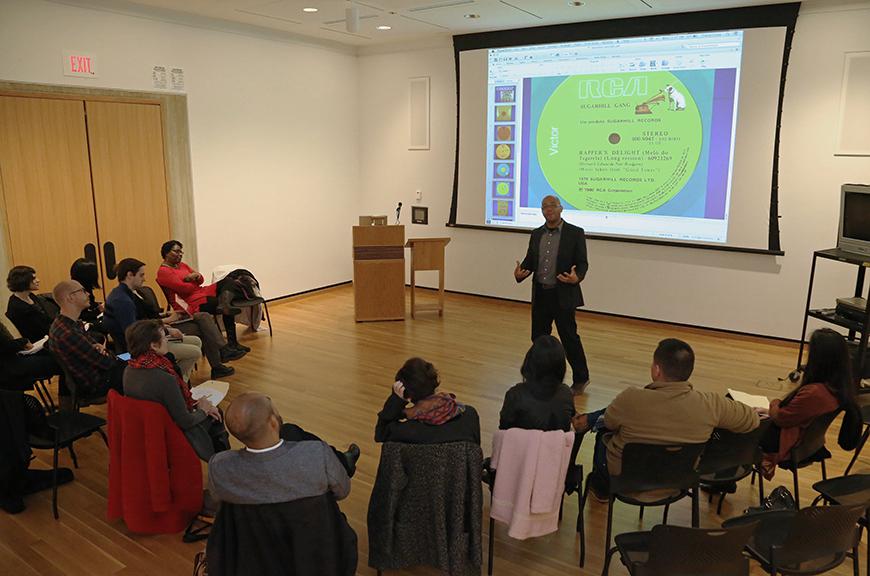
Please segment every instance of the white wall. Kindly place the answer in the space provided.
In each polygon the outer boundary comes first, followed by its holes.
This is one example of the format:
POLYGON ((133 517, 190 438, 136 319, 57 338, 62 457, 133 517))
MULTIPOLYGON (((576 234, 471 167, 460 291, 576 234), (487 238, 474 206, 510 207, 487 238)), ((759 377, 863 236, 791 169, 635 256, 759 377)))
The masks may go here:
MULTIPOLYGON (((583 286, 588 308, 592 310, 789 338, 799 338, 812 252, 835 245, 840 183, 850 182, 870 183, 870 158, 834 158, 833 153, 844 52, 870 50, 870 4, 865 2, 852 7, 804 9, 799 18, 790 61, 782 122, 779 181, 782 246, 787 256, 778 257, 601 241, 589 241, 590 271, 583 286)), ((397 201, 412 205, 416 188, 424 189, 423 205, 430 206, 430 226, 409 226, 407 236, 450 236, 446 282, 448 289, 525 300, 529 299, 529 284, 515 285, 511 276, 515 260, 523 258, 529 237, 519 234, 446 228, 443 224, 448 218, 453 176, 456 101, 452 46, 445 46, 360 57, 360 114, 361 212, 389 214, 397 201), (423 75, 432 76, 432 150, 407 151, 407 78, 423 75)), ((833 305, 835 296, 852 295, 855 267, 823 261, 818 270, 814 306, 833 305)))
POLYGON ((151 91, 151 67, 159 63, 183 67, 188 98, 199 264, 204 273, 221 263, 242 263, 257 274, 267 297, 284 295, 348 280, 351 275, 350 226, 357 214, 358 145, 357 60, 352 53, 319 46, 278 41, 37 0, 0 0, 0 79, 18 81, 151 91), (70 49, 97 55, 99 78, 91 80, 62 76, 61 50, 70 49))

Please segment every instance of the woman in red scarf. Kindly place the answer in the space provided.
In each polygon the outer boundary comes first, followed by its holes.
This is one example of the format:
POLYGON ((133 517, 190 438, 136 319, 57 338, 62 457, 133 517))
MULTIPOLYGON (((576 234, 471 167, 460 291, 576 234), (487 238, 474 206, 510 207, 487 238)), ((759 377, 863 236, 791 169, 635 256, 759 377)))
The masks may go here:
POLYGON ((165 407, 173 420, 183 432, 199 457, 206 462, 215 453, 229 448, 228 435, 223 423, 220 411, 205 398, 195 401, 191 396, 190 389, 180 375, 168 351, 167 336, 159 320, 140 320, 130 325, 125 332, 125 337, 131 357, 123 376, 124 394, 132 398, 160 403, 165 407))
POLYGON ((378 416, 375 432, 375 442, 402 442, 416 444, 433 444, 462 441, 480 444, 480 428, 478 415, 473 407, 457 402, 453 394, 435 392, 439 384, 438 372, 432 364, 420 358, 408 359, 396 375, 391 393, 378 416))

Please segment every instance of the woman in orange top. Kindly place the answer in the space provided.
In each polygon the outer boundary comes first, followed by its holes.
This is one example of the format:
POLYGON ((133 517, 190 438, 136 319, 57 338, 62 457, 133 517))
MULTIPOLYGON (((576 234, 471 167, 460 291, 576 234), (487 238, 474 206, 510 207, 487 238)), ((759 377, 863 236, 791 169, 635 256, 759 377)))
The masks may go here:
POLYGON ((799 387, 782 399, 772 399, 768 410, 760 412, 768 415, 772 422, 760 443, 764 454, 763 468, 766 477, 772 478, 778 463, 788 458, 789 453, 802 437, 807 427, 818 417, 842 409, 851 410, 855 408, 855 385, 847 345, 842 335, 830 329, 825 328, 814 331, 809 342, 807 364, 799 387))

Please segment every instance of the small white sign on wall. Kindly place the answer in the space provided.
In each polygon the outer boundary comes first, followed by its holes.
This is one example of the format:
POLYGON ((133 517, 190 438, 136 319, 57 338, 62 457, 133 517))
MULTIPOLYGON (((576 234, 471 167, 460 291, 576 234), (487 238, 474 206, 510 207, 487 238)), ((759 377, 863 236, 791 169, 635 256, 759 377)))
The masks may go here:
POLYGON ((184 76, 184 70, 180 67, 170 67, 170 86, 171 90, 178 91, 184 91, 185 87, 184 76))
POLYGON ((842 156, 870 156, 870 106, 868 106, 868 94, 870 94, 870 52, 850 52, 845 54, 844 65, 844 72, 841 90, 841 99, 835 155, 842 156))
POLYGON ((96 61, 96 55, 72 50, 64 50, 62 54, 63 56, 63 72, 65 76, 96 78, 98 77, 96 61))
POLYGON ((159 89, 163 90, 167 89, 167 70, 165 66, 160 65, 156 65, 152 67, 152 87, 155 89, 159 89))

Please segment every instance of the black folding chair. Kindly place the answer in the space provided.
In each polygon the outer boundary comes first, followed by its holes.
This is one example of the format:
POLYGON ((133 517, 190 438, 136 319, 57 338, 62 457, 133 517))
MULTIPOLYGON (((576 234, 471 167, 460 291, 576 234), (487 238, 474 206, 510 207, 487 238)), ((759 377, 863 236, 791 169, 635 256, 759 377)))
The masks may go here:
POLYGON ((870 435, 870 404, 860 405, 861 414, 864 426, 864 430, 859 443, 855 450, 852 458, 844 471, 844 475, 848 475, 858 458, 870 435))
POLYGON ((809 507, 798 510, 771 511, 747 515, 731 519, 723 523, 723 527, 730 528, 757 522, 757 527, 746 549, 747 553, 760 564, 763 569, 771 575, 812 575, 824 573, 840 565, 848 558, 852 558, 854 575, 859 576, 858 556, 859 532, 857 521, 865 511, 865 505, 848 506, 809 507))
MULTIPOLYGON (((870 474, 858 474, 849 476, 844 476, 816 482, 812 487, 820 494, 812 503, 813 507, 822 499, 828 504, 843 505, 856 505, 863 504, 865 508, 864 516, 859 519, 859 541, 860 539, 860 530, 864 528, 870 529, 870 474)), ((870 533, 868 536, 866 559, 867 573, 870 574, 870 533)))
POLYGON ((798 470, 817 463, 821 464, 822 479, 827 479, 825 461, 832 456, 825 446, 825 439, 828 428, 839 414, 840 410, 819 416, 807 427, 798 443, 792 448, 787 459, 779 462, 778 466, 783 469, 791 471, 793 477, 794 497, 797 508, 801 507, 799 495, 798 470))
MULTIPOLYGON (((714 431, 707 443, 699 464, 700 486, 709 491, 711 503, 715 492, 720 494, 717 510, 717 514, 721 514, 722 505, 729 489, 741 480, 758 470, 763 456, 759 443, 770 424, 770 420, 764 420, 759 427, 750 432, 741 434, 718 429, 714 431)), ((759 478, 759 505, 764 497, 763 477, 759 478)))
POLYGON ((622 562, 632 576, 749 576, 749 560, 742 552, 756 528, 756 524, 749 523, 742 526, 729 529, 716 528, 706 529, 661 525, 656 526, 650 531, 624 533, 616 536, 615 541, 622 562))
MULTIPOLYGON (((698 486, 699 477, 697 468, 705 443, 661 445, 630 443, 624 447, 622 458, 622 470, 620 476, 610 476, 608 512, 605 546, 605 559, 602 575, 607 575, 612 555, 618 550, 611 546, 613 511, 615 500, 640 507, 655 506, 664 506, 663 524, 667 524, 669 505, 687 496, 692 498, 692 526, 697 527, 699 522, 698 486)), ((588 496, 589 483, 587 479, 582 501, 584 506, 588 496)))

